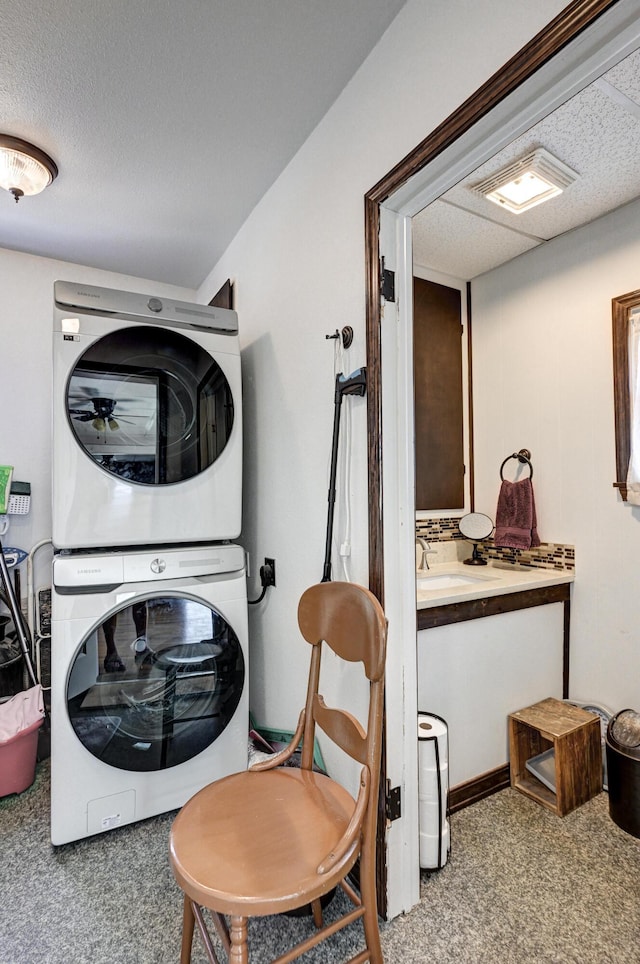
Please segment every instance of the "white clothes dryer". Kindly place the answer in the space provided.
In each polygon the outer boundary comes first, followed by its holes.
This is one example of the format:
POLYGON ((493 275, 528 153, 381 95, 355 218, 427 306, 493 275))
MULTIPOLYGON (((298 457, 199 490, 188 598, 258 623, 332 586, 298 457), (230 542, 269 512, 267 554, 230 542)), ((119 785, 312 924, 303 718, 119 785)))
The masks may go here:
POLYGON ((242 414, 240 356, 237 317, 234 311, 59 281, 54 286, 53 397, 53 545, 60 550, 219 541, 238 538, 241 528, 242 484, 242 414))
POLYGON ((53 561, 51 683, 51 840, 56 846, 181 807, 192 794, 211 781, 246 768, 248 751, 248 662, 246 585, 243 548, 231 544, 145 551, 58 554, 53 561))

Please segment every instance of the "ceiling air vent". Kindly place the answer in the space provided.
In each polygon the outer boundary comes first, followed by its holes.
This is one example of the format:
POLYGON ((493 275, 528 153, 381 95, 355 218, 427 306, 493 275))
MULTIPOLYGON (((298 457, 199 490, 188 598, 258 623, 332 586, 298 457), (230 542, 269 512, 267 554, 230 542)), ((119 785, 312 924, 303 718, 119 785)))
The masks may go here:
POLYGON ((498 205, 514 213, 521 213, 559 194, 578 178, 578 174, 543 148, 539 148, 475 185, 472 189, 498 205))

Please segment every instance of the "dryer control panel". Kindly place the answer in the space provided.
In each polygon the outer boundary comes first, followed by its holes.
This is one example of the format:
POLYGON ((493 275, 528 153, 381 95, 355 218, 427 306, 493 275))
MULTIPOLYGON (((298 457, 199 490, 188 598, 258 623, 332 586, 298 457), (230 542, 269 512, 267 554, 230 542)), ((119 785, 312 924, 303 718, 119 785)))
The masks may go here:
POLYGON ((238 331, 237 313, 232 310, 140 294, 57 280, 54 284, 54 295, 56 307, 62 309, 72 309, 90 314, 104 314, 137 321, 143 319, 147 322, 215 331, 224 334, 236 335, 238 331))

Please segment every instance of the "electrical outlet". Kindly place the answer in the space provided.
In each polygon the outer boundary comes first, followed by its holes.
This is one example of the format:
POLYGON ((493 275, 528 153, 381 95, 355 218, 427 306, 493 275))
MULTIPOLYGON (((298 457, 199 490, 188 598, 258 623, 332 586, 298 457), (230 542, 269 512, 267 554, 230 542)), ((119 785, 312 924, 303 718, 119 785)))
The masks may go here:
POLYGON ((261 586, 264 588, 271 586, 276 587, 276 564, 274 559, 266 558, 265 556, 264 564, 260 569, 261 586))

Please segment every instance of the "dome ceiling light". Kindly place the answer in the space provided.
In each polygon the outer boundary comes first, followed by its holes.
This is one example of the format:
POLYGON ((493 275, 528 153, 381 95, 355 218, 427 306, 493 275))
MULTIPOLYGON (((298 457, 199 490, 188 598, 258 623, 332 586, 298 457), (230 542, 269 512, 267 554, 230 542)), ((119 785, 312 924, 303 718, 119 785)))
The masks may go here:
POLYGON ((12 194, 16 202, 25 195, 36 195, 45 189, 58 175, 58 168, 52 159, 40 149, 30 143, 6 134, 0 134, 0 186, 12 194))
POLYGON ((578 174, 543 148, 540 148, 518 160, 474 186, 474 190, 500 206, 514 213, 520 213, 558 195, 578 178, 578 174))

